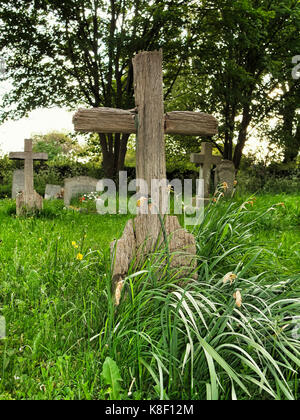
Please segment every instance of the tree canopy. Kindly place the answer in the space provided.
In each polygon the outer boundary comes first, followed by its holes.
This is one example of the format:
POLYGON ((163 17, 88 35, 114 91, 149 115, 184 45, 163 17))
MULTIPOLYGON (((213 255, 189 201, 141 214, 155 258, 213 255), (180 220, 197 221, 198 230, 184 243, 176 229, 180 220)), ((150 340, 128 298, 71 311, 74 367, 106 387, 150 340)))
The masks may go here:
POLYGON ((58 158, 62 156, 73 157, 77 155, 81 152, 81 147, 71 138, 68 135, 60 132, 53 131, 47 134, 36 134, 32 136, 33 144, 33 151, 38 153, 40 152, 48 154, 48 160, 53 160, 58 158))
MULTIPOLYGON (((278 1, 216 0, 212 1, 208 0, 195 7, 191 20, 190 40, 189 40, 191 64, 182 75, 173 91, 174 102, 172 108, 183 106, 214 113, 220 121, 220 134, 215 143, 225 159, 233 160, 237 169, 239 168, 243 150, 247 140, 249 127, 254 127, 268 120, 282 109, 289 100, 293 97, 294 114, 300 103, 296 93, 299 88, 299 80, 292 80, 292 59, 300 49, 300 2, 295 0, 278 1)), ((297 131, 295 125, 292 130, 297 131)))
MULTIPOLYGON (((299 129, 299 118, 297 112, 299 101, 299 80, 292 79, 292 57, 300 53, 299 31, 300 27, 300 4, 298 0, 206 0, 198 1, 150 0, 20 0, 8 1, 0 0, 0 48, 7 65, 6 74, 0 77, 12 80, 12 90, 3 98, 1 118, 19 118, 40 107, 65 106, 73 110, 80 106, 95 107, 103 106, 129 109, 134 107, 132 57, 140 50, 164 49, 164 75, 166 107, 170 109, 197 110, 213 113, 220 121, 220 135, 212 140, 225 158, 233 160, 238 169, 250 126, 256 126, 274 116, 280 118, 276 136, 271 136, 287 149, 285 159, 295 159, 299 129), (293 115, 292 122, 285 119, 292 109, 293 115)), ((97 135, 96 140, 101 148, 104 169, 107 176, 112 176, 123 168, 129 135, 97 135)), ((193 148, 191 141, 182 138, 174 141, 185 150, 193 148)))

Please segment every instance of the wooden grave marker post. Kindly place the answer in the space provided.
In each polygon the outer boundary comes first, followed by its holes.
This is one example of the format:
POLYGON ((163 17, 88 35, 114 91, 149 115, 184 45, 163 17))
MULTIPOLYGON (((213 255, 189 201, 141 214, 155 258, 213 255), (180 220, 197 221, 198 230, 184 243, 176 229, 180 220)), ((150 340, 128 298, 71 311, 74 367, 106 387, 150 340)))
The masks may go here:
POLYGON ((24 152, 11 152, 9 155, 9 159, 16 160, 24 160, 24 172, 25 182, 24 191, 17 195, 16 199, 16 203, 17 215, 25 214, 28 212, 36 210, 41 210, 43 206, 43 199, 34 189, 33 160, 48 160, 48 155, 45 153, 33 153, 32 146, 32 139, 24 139, 24 152))
MULTIPOLYGON (((136 167, 137 179, 144 179, 150 187, 152 179, 166 181, 165 145, 164 134, 175 134, 213 136, 218 132, 218 122, 213 116, 198 112, 185 112, 177 111, 164 114, 163 93, 162 58, 162 50, 150 52, 142 52, 133 57, 134 83, 136 109, 130 111, 107 108, 79 109, 73 119, 75 130, 82 132, 117 133, 137 133, 136 167)), ((128 221, 121 239, 112 245, 115 263, 113 273, 114 281, 121 284, 128 271, 131 262, 134 257, 143 258, 151 252, 159 236, 161 245, 163 240, 161 221, 157 214, 140 214, 133 220, 128 221)), ((194 270, 195 264, 196 245, 194 237, 180 226, 177 216, 166 216, 164 223, 165 233, 170 237, 168 244, 170 256, 176 250, 176 255, 171 256, 170 268, 175 268, 183 275, 194 270)), ((162 202, 158 201, 161 210, 162 202)))

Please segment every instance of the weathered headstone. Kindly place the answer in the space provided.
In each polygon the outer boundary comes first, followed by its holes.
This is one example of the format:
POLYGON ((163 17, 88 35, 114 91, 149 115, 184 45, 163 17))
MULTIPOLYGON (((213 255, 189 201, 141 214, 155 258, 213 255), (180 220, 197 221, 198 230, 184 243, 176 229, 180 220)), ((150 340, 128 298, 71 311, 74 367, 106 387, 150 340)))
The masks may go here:
POLYGON ((213 144, 207 142, 203 142, 201 146, 201 153, 196 154, 196 153, 191 154, 191 162, 200 165, 200 169, 199 178, 204 180, 204 199, 209 200, 210 185, 211 177, 211 169, 213 165, 219 165, 222 159, 221 156, 216 156, 212 154, 213 144))
MULTIPOLYGON (((106 133, 137 133, 137 142, 136 163, 137 179, 145 180, 149 188, 152 180, 166 181, 165 144, 163 133, 191 135, 202 135, 211 136, 217 133, 217 120, 208 114, 189 112, 172 112, 164 115, 162 68, 162 51, 138 53, 133 60, 135 100, 136 104, 136 109, 132 111, 127 111, 104 108, 89 110, 79 110, 73 118, 76 131, 106 133)), ((162 224, 158 214, 139 214, 135 219, 128 222, 121 239, 111 245, 114 255, 113 280, 120 283, 127 273, 133 258, 143 259, 153 251, 153 247, 159 243, 164 246, 166 242, 162 234, 162 224)), ((169 254, 173 253, 170 264, 179 273, 184 276, 193 271, 196 265, 195 258, 196 250, 195 237, 180 227, 177 216, 165 216, 164 221, 164 234, 169 237, 168 246, 169 254)), ((162 211, 162 200, 159 200, 158 208, 162 211)))
POLYGON ((45 200, 55 199, 60 198, 62 191, 62 187, 59 185, 47 184, 45 190, 45 200))
POLYGON ((24 170, 17 169, 19 170, 15 170, 13 174, 12 189, 12 199, 16 199, 17 194, 20 192, 24 191, 25 185, 25 179, 24 170))
POLYGON ((24 160, 24 176, 25 180, 24 191, 18 193, 16 197, 16 207, 17 215, 25 214, 32 211, 37 210, 41 210, 43 206, 43 199, 34 189, 33 162, 35 160, 48 160, 48 155, 45 153, 33 153, 32 148, 32 139, 25 139, 24 144, 24 152, 11 152, 8 157, 13 160, 24 160))
POLYGON ((84 176, 80 176, 78 177, 77 177, 65 179, 64 184, 64 202, 66 206, 69 206, 73 197, 75 197, 80 194, 95 192, 97 186, 98 180, 90 177, 84 176))
POLYGON ((226 183, 227 187, 224 190, 225 195, 231 195, 234 189, 235 173, 235 167, 233 162, 229 160, 222 160, 218 166, 217 166, 215 174, 215 181, 216 185, 226 183))

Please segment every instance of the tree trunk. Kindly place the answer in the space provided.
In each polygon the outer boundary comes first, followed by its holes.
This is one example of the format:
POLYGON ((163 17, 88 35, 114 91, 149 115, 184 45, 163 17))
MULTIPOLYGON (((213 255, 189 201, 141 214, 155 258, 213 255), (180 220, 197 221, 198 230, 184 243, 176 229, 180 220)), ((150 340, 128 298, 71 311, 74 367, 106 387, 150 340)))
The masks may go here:
POLYGON ((120 152, 118 164, 118 171, 120 171, 124 170, 125 164, 125 160, 127 149, 127 147, 129 136, 128 134, 123 134, 122 137, 120 145, 120 152))
POLYGON ((250 106, 248 103, 244 108, 243 112, 243 116, 240 129, 237 143, 234 154, 233 160, 236 170, 238 170, 240 166, 243 151, 245 144, 247 140, 247 131, 252 118, 250 112, 250 106))
POLYGON ((300 149, 300 124, 298 124, 297 129, 295 135, 291 137, 291 141, 286 143, 284 153, 284 159, 283 163, 287 163, 296 162, 300 149))
POLYGON ((105 178, 113 179, 117 179, 119 171, 124 170, 125 164, 125 159, 127 150, 127 146, 129 135, 127 134, 119 135, 121 134, 109 135, 99 133, 99 137, 100 141, 103 159, 102 166, 105 178))
POLYGON ((283 163, 287 164, 291 162, 295 162, 297 158, 299 152, 300 146, 300 122, 298 122, 297 129, 294 135, 294 128, 296 115, 297 105, 295 100, 290 100, 292 101, 288 101, 283 110, 283 124, 282 133, 284 145, 284 158, 283 163))

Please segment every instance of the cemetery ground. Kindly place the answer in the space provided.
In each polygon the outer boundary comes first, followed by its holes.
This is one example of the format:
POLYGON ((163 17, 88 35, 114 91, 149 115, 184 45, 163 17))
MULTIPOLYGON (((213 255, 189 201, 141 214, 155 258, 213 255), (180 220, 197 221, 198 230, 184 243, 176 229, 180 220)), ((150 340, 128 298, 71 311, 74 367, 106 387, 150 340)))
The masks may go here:
POLYGON ((157 266, 165 257, 164 252, 128 274, 120 304, 116 307, 111 285, 109 245, 112 240, 120 237, 129 216, 85 213, 64 209, 60 201, 45 202, 43 213, 37 218, 16 217, 14 200, 0 200, 0 314, 6 319, 6 338, 0 341, 0 399, 247 399, 299 399, 300 329, 298 318, 300 313, 300 195, 283 194, 221 200, 209 207, 202 225, 192 228, 197 240, 198 279, 177 280, 169 269, 158 279, 157 266))

